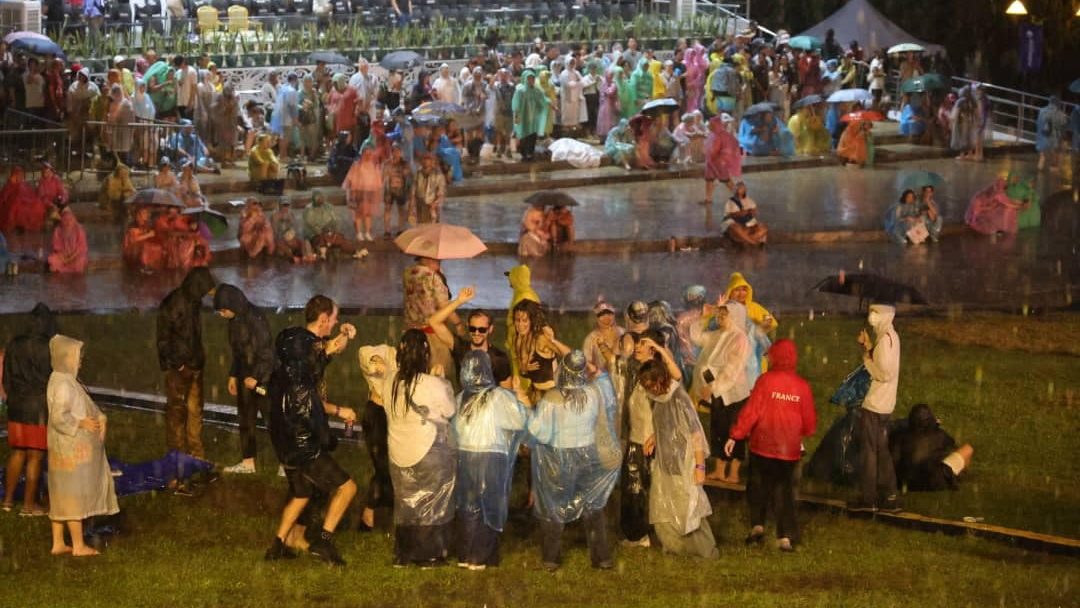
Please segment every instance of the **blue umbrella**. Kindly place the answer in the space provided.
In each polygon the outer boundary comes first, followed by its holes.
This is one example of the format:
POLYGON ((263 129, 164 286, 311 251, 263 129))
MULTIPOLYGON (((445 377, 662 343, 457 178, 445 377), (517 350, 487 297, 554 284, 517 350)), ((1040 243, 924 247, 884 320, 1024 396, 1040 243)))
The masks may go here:
POLYGON ((945 179, 939 174, 934 172, 918 170, 905 174, 901 180, 901 190, 911 189, 917 192, 925 186, 932 186, 935 190, 940 189, 945 185, 945 179))
POLYGON ((811 94, 804 97, 793 103, 791 107, 794 110, 800 109, 804 107, 824 103, 824 99, 819 95, 815 94, 811 94))
POLYGON ((66 56, 60 46, 50 39, 32 38, 21 38, 14 41, 11 46, 12 50, 40 56, 53 55, 64 59, 66 56))
POLYGON ((873 100, 871 93, 865 89, 859 89, 854 88, 839 90, 831 94, 826 101, 829 103, 843 103, 871 101, 873 100))
POLYGON ((788 45, 791 48, 795 49, 808 50, 819 49, 823 47, 823 43, 818 37, 804 35, 794 37, 789 40, 788 45))
POLYGON ((407 70, 422 65, 424 60, 424 57, 413 51, 404 50, 402 51, 394 51, 384 56, 379 62, 380 66, 388 70, 407 70))

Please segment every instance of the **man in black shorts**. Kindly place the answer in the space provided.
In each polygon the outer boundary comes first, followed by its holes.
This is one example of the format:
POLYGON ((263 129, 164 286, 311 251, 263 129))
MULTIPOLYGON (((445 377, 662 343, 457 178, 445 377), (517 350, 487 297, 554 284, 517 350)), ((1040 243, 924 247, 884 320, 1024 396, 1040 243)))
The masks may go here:
POLYGON ((329 455, 336 445, 336 439, 330 431, 327 417, 333 415, 347 421, 356 421, 356 414, 352 409, 335 405, 326 400, 324 371, 332 356, 344 350, 350 338, 356 335, 355 326, 343 324, 340 332, 334 339, 328 339, 338 321, 338 306, 329 298, 318 294, 305 305, 305 326, 287 328, 278 335, 275 346, 276 364, 269 384, 271 439, 277 456, 284 466, 289 486, 289 497, 275 538, 265 557, 269 560, 295 557, 284 543, 316 490, 331 496, 319 537, 311 539, 309 550, 311 554, 334 565, 345 564, 333 544, 333 533, 357 490, 356 482, 329 455))
POLYGON ((506 388, 510 388, 511 368, 510 360, 506 353, 491 344, 491 335, 494 329, 490 314, 480 309, 472 310, 467 316, 467 339, 453 332, 447 327, 446 322, 458 308, 474 298, 475 292, 471 286, 462 289, 457 298, 451 301, 429 318, 428 324, 437 338, 449 348, 455 365, 459 365, 462 358, 469 350, 481 350, 487 352, 491 361, 494 377, 497 383, 506 388))

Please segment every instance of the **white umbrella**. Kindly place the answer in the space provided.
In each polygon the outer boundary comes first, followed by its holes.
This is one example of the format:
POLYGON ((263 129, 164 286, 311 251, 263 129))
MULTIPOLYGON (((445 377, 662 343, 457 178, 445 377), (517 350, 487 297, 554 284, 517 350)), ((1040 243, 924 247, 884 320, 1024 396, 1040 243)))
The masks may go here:
POLYGON ((844 89, 836 91, 827 98, 827 103, 845 103, 871 101, 873 100, 872 94, 868 90, 852 88, 853 89, 844 89))
POLYGON ((397 237, 394 242, 406 254, 440 260, 472 258, 487 250, 486 245, 466 227, 438 223, 436 224, 423 224, 407 230, 397 237))
POLYGON ((902 43, 893 46, 888 49, 887 53, 892 54, 908 52, 922 52, 926 49, 920 45, 912 43, 902 43))

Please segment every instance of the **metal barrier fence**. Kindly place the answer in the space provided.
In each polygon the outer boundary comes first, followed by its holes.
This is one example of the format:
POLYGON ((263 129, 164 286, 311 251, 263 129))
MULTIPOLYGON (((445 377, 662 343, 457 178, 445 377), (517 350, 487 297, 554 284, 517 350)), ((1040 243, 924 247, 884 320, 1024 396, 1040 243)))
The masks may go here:
POLYGON ((71 168, 71 150, 69 132, 65 125, 31 114, 7 108, 3 117, 3 125, 0 131, 0 163, 8 166, 23 164, 30 173, 38 169, 35 163, 47 160, 60 174, 66 174, 71 168))
POLYGON ((174 164, 178 160, 173 152, 175 137, 184 126, 172 122, 140 120, 124 126, 98 121, 88 121, 80 136, 81 149, 84 153, 80 155, 79 180, 88 172, 96 174, 101 171, 111 171, 119 161, 132 168, 131 177, 136 187, 153 187, 155 173, 160 159, 167 158, 174 164))
MULTIPOLYGON (((1049 97, 959 77, 952 77, 954 91, 974 83, 985 89, 992 104, 992 113, 991 120, 997 133, 1003 134, 1017 142, 1033 143, 1036 138, 1037 128, 1036 124, 1039 111, 1049 103, 1049 97)), ((1076 104, 1061 102, 1061 109, 1068 115, 1076 104)))

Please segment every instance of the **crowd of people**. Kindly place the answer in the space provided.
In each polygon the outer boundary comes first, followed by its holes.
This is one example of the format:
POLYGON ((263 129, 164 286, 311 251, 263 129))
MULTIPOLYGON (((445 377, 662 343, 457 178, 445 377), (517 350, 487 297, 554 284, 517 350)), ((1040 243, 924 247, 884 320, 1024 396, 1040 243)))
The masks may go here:
MULTIPOLYGON (((484 309, 462 310, 477 294, 467 286, 452 300, 438 261, 421 257, 403 275, 404 330, 398 343, 360 346, 357 357, 369 398, 360 411, 330 401, 325 371, 358 335, 355 325, 339 322, 339 308, 332 299, 316 294, 305 306, 303 323, 273 336, 266 315, 235 286, 217 283, 207 268, 194 268, 162 302, 157 315, 157 352, 166 387, 166 447, 203 459, 202 416, 206 362, 200 310, 207 295, 226 324, 232 359, 226 388, 237 404, 242 460, 221 470, 234 476, 256 472, 256 420, 262 416, 289 494, 266 559, 292 558, 301 550, 332 564, 344 565, 333 539, 360 487, 333 455, 339 441, 328 420, 361 424, 373 468, 357 529, 373 530, 378 508, 393 510, 394 566, 437 566, 455 560, 462 569, 481 570, 500 563, 499 538, 506 525, 517 464, 529 467, 523 491, 540 529, 542 568, 556 571, 563 561, 561 538, 566 525, 581 520, 595 569, 613 568, 613 547, 607 517, 617 511, 623 546, 629 551, 659 543, 666 552, 712 559, 719 553, 708 519, 713 510, 703 487, 706 479, 735 483, 746 480, 750 515, 746 545, 764 544, 767 513, 776 516, 776 549, 790 553, 800 542, 794 497, 805 438, 815 434, 817 414, 810 385, 797 374, 797 345, 789 339, 772 340, 779 322, 756 299, 751 285, 737 272, 714 300, 703 285, 688 287, 678 316, 666 301, 631 301, 620 325, 615 307, 600 298, 593 311, 596 326, 579 347, 559 340, 524 264, 507 272, 512 290, 505 348, 492 342, 497 320, 484 309)), ((9 403, 9 458, 3 508, 10 511, 20 476, 25 472, 23 515, 45 515, 37 483, 46 452, 49 466, 48 513, 53 522, 53 554, 95 555, 82 541, 80 525, 85 518, 118 512, 105 446, 107 420, 78 381, 82 343, 60 333, 53 314, 41 304, 32 312, 33 323, 6 345, 2 382, 9 403), (64 527, 70 529, 73 545, 66 545, 64 527)), ((899 511, 899 489, 934 490, 952 487, 974 452, 943 433, 926 406, 916 407, 893 439, 890 418, 897 400, 900 345, 891 305, 870 306, 870 332, 858 336, 867 383, 854 415, 859 449, 859 497, 849 505, 852 510, 899 511)), ((192 494, 191 481, 172 480, 174 494, 192 494)), ((359 393, 360 386, 333 387, 334 393, 359 393)))

